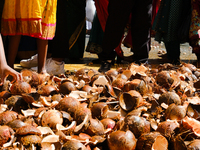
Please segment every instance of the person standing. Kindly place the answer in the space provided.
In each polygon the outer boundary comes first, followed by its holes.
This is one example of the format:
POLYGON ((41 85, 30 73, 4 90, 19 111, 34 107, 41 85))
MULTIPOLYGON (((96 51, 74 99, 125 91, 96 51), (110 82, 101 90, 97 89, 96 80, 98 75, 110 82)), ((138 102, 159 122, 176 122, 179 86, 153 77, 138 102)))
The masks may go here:
POLYGON ((46 73, 45 63, 46 61, 47 50, 48 44, 48 40, 52 40, 55 34, 56 20, 56 14, 57 0, 28 0, 30 1, 24 0, 5 0, 2 17, 1 30, 2 35, 7 36, 9 36, 9 40, 8 53, 13 55, 8 55, 8 65, 13 68, 18 49, 21 37, 21 35, 25 35, 37 38, 38 61, 38 73, 46 73))
MULTIPOLYGON (((96 12, 93 21, 93 25, 90 36, 89 41, 86 48, 86 51, 92 53, 97 54, 97 55, 102 52, 102 43, 105 29, 106 23, 108 16, 108 8, 109 0, 95 0, 96 12)), ((124 40, 128 41, 128 39, 127 37, 131 38, 131 36, 126 36, 124 39, 124 35, 122 35, 121 40, 117 47, 114 48, 115 52, 117 52, 113 55, 117 56, 117 63, 121 63, 121 60, 125 59, 124 54, 123 56, 123 51, 121 47, 122 42, 124 42, 124 40)), ((94 60, 93 59, 92 63, 101 63, 101 61, 99 58, 94 60)), ((129 31, 130 33, 130 30, 129 31)))
MULTIPOLYGON (((57 3, 57 10, 56 17, 57 15, 56 27, 56 31, 55 36, 53 40, 49 41, 48 47, 48 51, 49 57, 46 64, 47 72, 50 74, 57 75, 65 72, 64 67, 64 63, 65 58, 69 58, 71 63, 72 62, 77 62, 83 57, 85 46, 85 40, 86 24, 85 11, 86 1, 78 0, 58 0, 57 3)), ((38 65, 37 64, 36 60, 38 56, 37 54, 28 59, 20 60, 20 64, 22 67, 31 68, 31 70, 35 70, 38 68, 34 66, 38 65)))
POLYGON ((86 34, 90 35, 90 33, 92 26, 94 16, 96 9, 95 4, 94 6, 94 1, 92 0, 86 0, 86 9, 85 7, 86 11, 86 34))
POLYGON ((192 11, 191 16, 192 14, 191 19, 191 21, 189 33, 189 43, 192 48, 192 52, 195 53, 195 54, 197 58, 197 67, 199 67, 200 65, 200 25, 199 27, 200 19, 200 0, 191 0, 192 11))
POLYGON ((186 42, 188 42, 189 28, 190 21, 191 20, 185 19, 187 18, 188 14, 190 15, 191 7, 191 0, 162 0, 156 17, 155 18, 153 26, 153 30, 155 30, 155 40, 159 42, 163 41, 164 42, 167 53, 168 62, 174 64, 180 64, 180 44, 186 42), (181 32, 185 32, 186 34, 180 37, 180 30, 183 23, 188 23, 188 28, 185 24, 186 27, 181 32))
POLYGON ((83 57, 84 52, 85 48, 85 44, 86 26, 86 9, 85 11, 86 4, 86 0, 68 0, 67 2, 66 0, 67 6, 65 10, 67 13, 66 18, 68 21, 66 26, 68 34, 67 35, 69 43, 69 47, 68 58, 69 58, 71 62, 76 62, 80 61, 83 57))
POLYGON ((142 0, 138 1, 134 0, 111 0, 109 1, 108 10, 108 18, 106 24, 102 47, 103 50, 99 57, 102 61, 101 65, 99 69, 100 72, 105 72, 111 69, 112 61, 114 61, 114 49, 120 42, 121 38, 124 33, 124 29, 128 21, 130 15, 132 12, 131 19, 131 24, 132 46, 133 46, 132 50, 134 54, 132 57, 132 61, 136 63, 147 63, 150 49, 150 31, 151 27, 152 5, 152 0, 142 0))

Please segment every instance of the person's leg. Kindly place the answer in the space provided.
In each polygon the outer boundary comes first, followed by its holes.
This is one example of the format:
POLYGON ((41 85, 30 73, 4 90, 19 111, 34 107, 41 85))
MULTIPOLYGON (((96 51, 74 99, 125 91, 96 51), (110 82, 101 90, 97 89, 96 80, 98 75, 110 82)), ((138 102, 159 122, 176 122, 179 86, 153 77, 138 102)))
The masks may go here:
POLYGON ((101 65, 98 71, 101 72, 105 72, 109 70, 110 70, 112 62, 113 62, 116 56, 116 52, 114 50, 119 44, 124 33, 125 25, 126 27, 132 8, 133 4, 133 0, 125 0, 127 1, 121 0, 110 0, 109 3, 108 7, 108 11, 109 15, 108 16, 106 25, 105 30, 104 36, 102 44, 102 49, 103 51, 98 55, 99 57, 102 61, 101 65))
POLYGON ((169 42, 164 42, 167 53, 167 56, 170 61, 170 63, 172 63, 176 64, 180 62, 180 42, 178 41, 171 41, 169 42))
POLYGON ((133 4, 133 0, 125 0, 127 1, 121 0, 111 0, 109 1, 108 10, 109 15, 108 17, 105 29, 105 31, 102 46, 103 52, 99 55, 101 60, 109 60, 107 59, 113 60, 114 58, 112 55, 112 54, 114 50, 119 44, 122 36, 123 36, 125 27, 127 24, 131 11, 133 4))
POLYGON ((37 41, 38 49, 38 67, 32 67, 31 69, 35 71, 39 70, 38 71, 38 73, 46 73, 46 72, 53 75, 57 75, 63 73, 64 73, 64 59, 67 55, 67 51, 69 50, 69 45, 67 41, 68 41, 66 36, 67 34, 66 24, 65 13, 66 13, 65 10, 66 6, 64 2, 66 2, 63 0, 58 0, 57 3, 57 14, 56 31, 53 40, 44 40, 38 39, 37 41), (50 54, 51 54, 50 58, 49 58, 46 60, 47 55, 50 54), (47 53, 47 47, 48 49, 48 54, 47 53))
POLYGON ((7 62, 10 67, 14 68, 15 59, 17 54, 20 41, 21 37, 21 35, 17 35, 13 36, 10 36, 9 38, 8 53, 9 55, 7 57, 7 62))
POLYGON ((48 47, 48 52, 51 52, 52 56, 51 54, 52 59, 57 61, 62 62, 67 56, 69 49, 69 44, 67 34, 68 36, 67 27, 66 27, 68 20, 67 21, 66 14, 66 4, 64 0, 58 0, 57 3, 57 10, 56 19, 57 17, 56 23, 56 27, 55 38, 54 36, 53 40, 49 40, 48 47), (64 19, 65 17, 66 19, 64 19))
POLYGON ((149 56, 150 46, 150 34, 152 15, 152 0, 143 0, 137 1, 135 0, 133 5, 134 5, 132 9, 131 31, 132 39, 132 51, 134 52, 133 59, 136 63, 143 63, 147 61, 149 56))
POLYGON ((38 73, 46 73, 46 69, 45 67, 47 52, 48 44, 48 40, 37 39, 37 43, 38 57, 38 73))

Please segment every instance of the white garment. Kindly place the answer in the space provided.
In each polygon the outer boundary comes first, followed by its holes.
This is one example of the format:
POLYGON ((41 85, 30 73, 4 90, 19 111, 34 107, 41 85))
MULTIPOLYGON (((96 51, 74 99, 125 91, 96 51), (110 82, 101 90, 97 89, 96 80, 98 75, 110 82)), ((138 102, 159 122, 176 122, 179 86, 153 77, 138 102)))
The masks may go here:
POLYGON ((96 9, 95 5, 93 0, 86 0, 86 20, 90 22, 93 22, 93 20, 96 9))
POLYGON ((92 27, 92 23, 86 20, 86 28, 87 30, 91 30, 92 27))

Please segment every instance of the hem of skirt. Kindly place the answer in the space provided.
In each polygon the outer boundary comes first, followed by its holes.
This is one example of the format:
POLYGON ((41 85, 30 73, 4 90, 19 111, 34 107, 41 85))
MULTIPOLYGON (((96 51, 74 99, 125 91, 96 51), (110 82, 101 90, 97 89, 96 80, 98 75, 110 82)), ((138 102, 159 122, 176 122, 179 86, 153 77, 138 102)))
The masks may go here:
POLYGON ((34 20, 24 20, 10 21, 3 19, 2 20, 2 29, 1 31, 3 35, 12 35, 10 36, 19 35, 25 35, 41 39, 50 40, 52 40, 55 35, 55 33, 56 23, 47 23, 41 22, 41 20, 40 19, 36 20, 32 19, 34 20), (19 29, 17 26, 18 22, 21 25, 19 29))
POLYGON ((39 34, 34 34, 22 33, 10 34, 0 33, 4 36, 12 36, 19 35, 28 36, 41 39, 46 40, 51 40, 55 37, 51 37, 45 38, 39 35, 41 34, 37 33, 39 34))

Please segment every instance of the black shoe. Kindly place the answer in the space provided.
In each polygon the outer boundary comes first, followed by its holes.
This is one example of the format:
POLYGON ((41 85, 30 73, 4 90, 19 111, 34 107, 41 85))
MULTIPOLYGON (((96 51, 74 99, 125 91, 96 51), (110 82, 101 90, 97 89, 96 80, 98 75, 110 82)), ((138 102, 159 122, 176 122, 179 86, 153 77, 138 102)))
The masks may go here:
POLYGON ((103 61, 102 62, 100 68, 97 70, 100 72, 106 72, 111 69, 112 63, 113 62, 103 61))
POLYGON ((124 60, 130 63, 134 63, 139 65, 144 64, 148 64, 148 58, 140 58, 136 56, 133 54, 133 55, 126 57, 124 57, 124 60))
POLYGON ((116 64, 117 62, 117 64, 121 64, 124 58, 123 58, 119 56, 117 56, 116 64))
POLYGON ((96 64, 101 64, 101 60, 99 59, 95 59, 91 61, 93 62, 91 63, 96 64))
POLYGON ((181 64, 180 59, 173 59, 173 61, 172 59, 170 63, 174 65, 180 65, 181 64))

